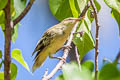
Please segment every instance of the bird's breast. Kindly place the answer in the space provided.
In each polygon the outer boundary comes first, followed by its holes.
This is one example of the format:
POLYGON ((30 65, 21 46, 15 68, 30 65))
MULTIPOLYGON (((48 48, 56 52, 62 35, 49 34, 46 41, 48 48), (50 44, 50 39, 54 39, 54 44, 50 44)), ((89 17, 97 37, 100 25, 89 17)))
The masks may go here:
POLYGON ((47 53, 53 54, 57 52, 64 44, 68 37, 68 35, 64 33, 65 34, 59 34, 55 37, 54 37, 52 41, 51 39, 51 43, 50 41, 51 44, 48 46, 49 52, 47 53))

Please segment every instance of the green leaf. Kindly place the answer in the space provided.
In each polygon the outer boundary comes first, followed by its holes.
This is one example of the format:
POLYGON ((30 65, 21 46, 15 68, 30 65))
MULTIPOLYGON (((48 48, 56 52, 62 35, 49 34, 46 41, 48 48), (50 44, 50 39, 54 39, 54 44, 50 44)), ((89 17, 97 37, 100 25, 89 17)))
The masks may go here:
POLYGON ((14 19, 19 16, 24 9, 26 5, 26 1, 28 0, 14 0, 14 4, 15 12, 16 13, 14 18, 12 19, 14 19))
POLYGON ((72 17, 73 16, 72 13, 69 2, 68 0, 56 0, 52 1, 54 0, 49 0, 49 7, 53 15, 60 21, 68 17, 72 17))
POLYGON ((16 24, 12 32, 12 42, 15 42, 18 36, 18 28, 19 28, 18 24, 16 24))
POLYGON ((83 33, 83 34, 81 37, 80 34, 76 34, 73 39, 74 44, 76 45, 80 54, 80 60, 82 60, 86 53, 92 49, 94 48, 94 41, 90 32, 86 26, 84 22, 86 21, 81 21, 80 26, 79 28, 78 26, 77 32, 78 32, 82 31, 83 33))
POLYGON ((5 21, 5 14, 3 10, 0 10, 0 24, 4 23, 5 21))
POLYGON ((94 0, 94 2, 98 12, 100 11, 101 7, 97 0, 94 0))
POLYGON ((3 59, 0 63, 0 68, 1 70, 2 65, 4 62, 4 61, 3 59))
POLYGON ((62 69, 63 71, 64 80, 91 80, 92 77, 90 71, 88 69, 84 68, 83 67, 82 71, 80 71, 78 65, 74 63, 70 63, 72 64, 67 64, 63 65, 62 69))
POLYGON ((0 24, 0 25, 2 29, 3 32, 5 29, 5 24, 0 24))
POLYGON ((1 9, 2 11, 3 7, 4 9, 7 4, 8 0, 0 0, 0 11, 1 9))
POLYGON ((2 58, 2 51, 0 49, 0 58, 2 58))
POLYGON ((70 7, 73 15, 74 17, 78 17, 79 15, 77 10, 75 6, 75 0, 69 0, 70 7))
POLYGON ((30 72, 29 68, 26 62, 23 58, 20 50, 18 49, 14 49, 12 52, 12 58, 13 58, 21 64, 22 64, 22 66, 30 72))
POLYGON ((59 75, 56 79, 57 80, 64 80, 63 74, 59 75))
POLYGON ((15 16, 16 12, 15 11, 14 4, 14 0, 11 0, 11 5, 10 6, 11 12, 10 10, 12 19, 12 21, 15 16))
POLYGON ((81 13, 87 4, 89 2, 87 1, 89 0, 77 0, 78 5, 80 10, 81 13))
POLYGON ((86 67, 88 69, 92 72, 94 68, 94 64, 93 61, 88 60, 86 61, 82 64, 82 67, 86 67))
POLYGON ((0 80, 4 80, 4 72, 0 72, 0 80))
POLYGON ((120 15, 116 10, 112 9, 111 14, 113 18, 117 21, 119 28, 119 38, 120 36, 120 15))
POLYGON ((104 0, 105 3, 111 8, 115 10, 120 14, 120 0, 104 0))
POLYGON ((11 75, 10 73, 11 79, 11 80, 15 80, 15 79, 17 75, 17 68, 16 64, 12 63, 10 65, 11 71, 11 75))
POLYGON ((99 80, 120 80, 120 74, 119 70, 118 70, 116 65, 114 64, 107 64, 103 66, 100 72, 99 76, 99 80))

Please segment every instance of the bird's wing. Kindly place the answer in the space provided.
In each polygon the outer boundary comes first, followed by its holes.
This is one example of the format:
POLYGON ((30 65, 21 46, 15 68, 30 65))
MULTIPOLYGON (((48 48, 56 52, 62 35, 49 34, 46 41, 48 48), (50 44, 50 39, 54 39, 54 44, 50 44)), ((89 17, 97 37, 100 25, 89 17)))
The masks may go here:
MULTIPOLYGON (((47 30, 49 31, 45 32, 41 39, 39 40, 35 49, 33 53, 31 54, 34 55, 34 53, 39 51, 39 53, 47 46, 51 43, 50 42, 55 35, 55 33, 51 33, 52 29, 51 31, 47 30)), ((35 58, 36 58, 38 54, 37 54, 35 58)))

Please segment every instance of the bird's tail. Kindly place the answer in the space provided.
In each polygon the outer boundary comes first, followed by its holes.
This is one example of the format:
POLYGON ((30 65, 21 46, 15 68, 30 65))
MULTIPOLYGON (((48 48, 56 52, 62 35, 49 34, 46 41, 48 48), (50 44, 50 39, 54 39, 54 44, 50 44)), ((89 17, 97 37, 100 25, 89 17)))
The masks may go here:
POLYGON ((42 53, 38 53, 37 58, 36 56, 35 62, 32 68, 32 72, 33 72, 43 64, 43 63, 46 59, 48 55, 49 54, 45 54, 43 51, 42 53))

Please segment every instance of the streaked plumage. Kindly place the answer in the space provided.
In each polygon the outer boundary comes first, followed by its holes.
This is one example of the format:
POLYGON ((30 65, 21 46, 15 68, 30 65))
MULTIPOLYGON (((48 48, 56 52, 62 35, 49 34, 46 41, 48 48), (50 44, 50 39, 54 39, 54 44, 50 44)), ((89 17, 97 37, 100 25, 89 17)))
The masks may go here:
POLYGON ((74 25, 77 21, 81 21, 80 20, 79 18, 66 18, 68 19, 64 19, 63 21, 56 25, 50 28, 44 33, 42 37, 38 42, 36 47, 32 55, 34 55, 35 52, 37 52, 37 53, 34 59, 35 61, 35 62, 32 68, 32 72, 34 72, 37 68, 41 66, 47 57, 48 56, 54 54, 59 50, 61 49, 61 48, 64 44, 67 39, 68 38, 71 31, 74 26, 74 25))

